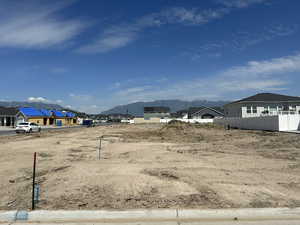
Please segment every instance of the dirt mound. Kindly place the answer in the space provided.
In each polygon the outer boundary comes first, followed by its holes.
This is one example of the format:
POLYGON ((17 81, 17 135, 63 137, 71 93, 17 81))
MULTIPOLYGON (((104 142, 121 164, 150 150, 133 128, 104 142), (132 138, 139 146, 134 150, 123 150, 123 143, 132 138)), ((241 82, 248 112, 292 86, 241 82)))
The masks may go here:
POLYGON ((173 120, 171 121, 167 124, 165 125, 160 129, 161 131, 173 129, 178 130, 188 129, 194 126, 192 124, 180 121, 173 120))
POLYGON ((234 207, 231 203, 221 199, 214 191, 204 188, 200 193, 187 195, 165 196, 161 196, 156 188, 152 188, 150 192, 140 192, 133 195, 129 195, 115 192, 112 186, 85 186, 81 188, 83 191, 77 194, 67 193, 56 199, 51 199, 49 203, 44 205, 40 204, 41 208, 47 208, 48 204, 54 205, 54 208, 63 209, 96 209, 100 208, 105 209, 119 209, 154 208, 179 208, 223 208, 234 207))
POLYGON ((199 142, 204 140, 204 136, 201 133, 201 129, 197 129, 197 125, 183 122, 179 121, 172 121, 167 124, 163 125, 162 127, 158 129, 148 130, 134 131, 124 134, 124 141, 128 142, 137 141, 143 140, 143 141, 166 142, 199 142))

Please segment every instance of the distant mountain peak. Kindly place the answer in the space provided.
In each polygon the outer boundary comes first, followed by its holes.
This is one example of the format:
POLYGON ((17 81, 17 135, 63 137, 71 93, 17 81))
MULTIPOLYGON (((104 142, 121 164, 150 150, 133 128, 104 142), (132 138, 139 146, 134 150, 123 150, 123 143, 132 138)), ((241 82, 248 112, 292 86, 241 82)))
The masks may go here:
POLYGON ((169 107, 172 113, 180 110, 187 109, 191 107, 198 107, 202 106, 213 107, 217 107, 215 106, 221 107, 229 102, 225 101, 216 101, 200 100, 188 101, 173 99, 170 100, 160 100, 145 102, 137 102, 124 105, 120 105, 108 110, 102 112, 102 114, 126 114, 127 112, 132 115, 137 116, 143 116, 143 113, 144 107, 149 107, 158 106, 169 107))

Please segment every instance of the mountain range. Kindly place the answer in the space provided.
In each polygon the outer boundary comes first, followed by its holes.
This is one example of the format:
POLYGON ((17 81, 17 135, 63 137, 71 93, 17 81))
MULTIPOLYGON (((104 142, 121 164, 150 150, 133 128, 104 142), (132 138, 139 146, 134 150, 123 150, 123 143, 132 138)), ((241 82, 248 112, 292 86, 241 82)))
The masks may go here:
POLYGON ((5 107, 34 107, 40 109, 51 109, 62 110, 65 109, 61 106, 57 104, 44 103, 40 102, 31 102, 13 101, 0 101, 0 106, 5 107))
POLYGON ((145 102, 137 102, 125 105, 123 105, 117 106, 113 108, 102 112, 102 114, 126 114, 126 113, 130 114, 134 116, 143 116, 143 113, 144 107, 156 106, 160 106, 169 107, 172 113, 180 110, 187 109, 191 107, 198 107, 203 106, 210 107, 214 107, 216 106, 221 107, 228 103, 227 101, 217 101, 197 100, 193 101, 173 100, 155 100, 157 101, 145 102))

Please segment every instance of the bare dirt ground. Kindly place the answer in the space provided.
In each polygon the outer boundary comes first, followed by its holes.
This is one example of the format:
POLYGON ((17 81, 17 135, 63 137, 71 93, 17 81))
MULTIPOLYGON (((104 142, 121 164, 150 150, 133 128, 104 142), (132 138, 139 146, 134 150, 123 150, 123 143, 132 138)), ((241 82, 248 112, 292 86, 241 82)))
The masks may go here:
POLYGON ((40 134, 22 135, 11 137, 0 137, 0 210, 23 209, 29 209, 31 202, 31 180, 33 151, 38 152, 37 170, 38 174, 37 180, 41 187, 41 200, 37 208, 46 209, 121 209, 144 208, 215 208, 260 207, 300 207, 300 136, 294 134, 276 133, 257 131, 225 130, 220 127, 204 125, 172 124, 166 125, 156 124, 148 125, 117 125, 102 127, 75 129, 60 131, 45 131, 40 134), (99 138, 104 135, 100 161, 97 158, 98 154, 99 138))

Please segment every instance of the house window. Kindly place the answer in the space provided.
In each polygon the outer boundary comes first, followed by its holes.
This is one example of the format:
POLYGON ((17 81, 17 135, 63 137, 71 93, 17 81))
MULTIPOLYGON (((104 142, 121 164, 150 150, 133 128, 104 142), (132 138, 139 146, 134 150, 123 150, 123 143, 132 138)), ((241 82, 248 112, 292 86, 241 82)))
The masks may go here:
POLYGON ((288 108, 292 111, 296 111, 296 106, 291 106, 288 108))
POLYGON ((251 106, 247 106, 247 113, 250 114, 252 113, 251 106))
POLYGON ((283 106, 278 106, 277 109, 278 107, 278 111, 282 111, 283 110, 283 106))
POLYGON ((268 114, 269 110, 269 107, 268 106, 264 106, 264 111, 263 112, 264 114, 268 114))
POLYGON ((257 106, 253 106, 252 109, 254 114, 255 113, 256 115, 257 111, 257 106))

